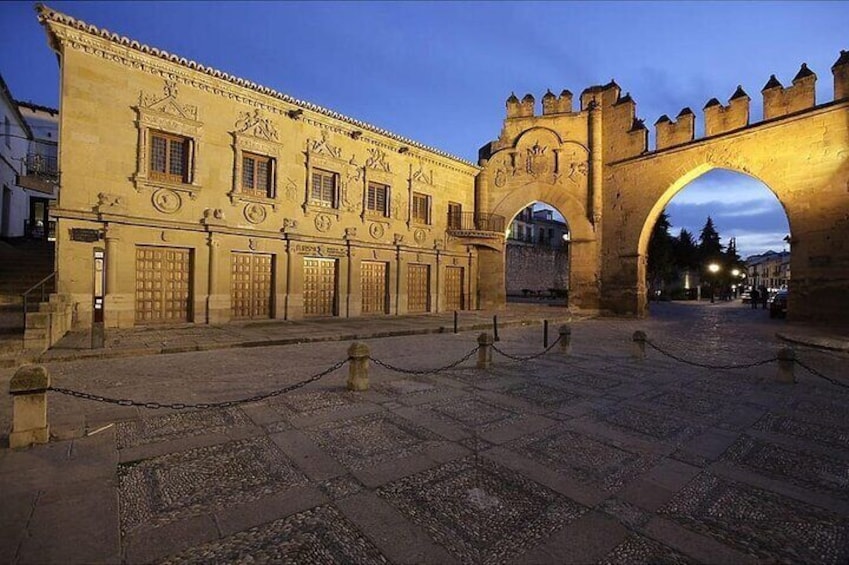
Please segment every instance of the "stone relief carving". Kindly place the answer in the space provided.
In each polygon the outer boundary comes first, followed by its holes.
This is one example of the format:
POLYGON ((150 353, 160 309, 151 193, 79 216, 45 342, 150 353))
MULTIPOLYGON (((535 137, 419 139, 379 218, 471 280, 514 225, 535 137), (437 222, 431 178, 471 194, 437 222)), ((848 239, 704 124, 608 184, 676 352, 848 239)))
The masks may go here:
POLYGON ((258 247, 257 242, 255 238, 249 238, 248 246, 249 248, 250 249, 255 251, 258 247))
POLYGON ((525 172, 536 178, 553 171, 552 160, 552 152, 547 152, 548 148, 539 144, 537 140, 532 147, 526 149, 525 160, 525 172))
POLYGON ((299 188, 293 179, 289 177, 287 177, 285 186, 284 191, 286 199, 295 201, 299 198, 300 194, 299 188))
POLYGON ((242 112, 235 124, 235 128, 237 132, 246 134, 272 141, 278 141, 278 131, 272 123, 270 119, 264 116, 261 109, 257 108, 252 111, 242 112))
POLYGON ((345 228, 344 238, 347 239, 355 238, 357 235, 357 228, 353 227, 348 227, 350 228, 345 228))
POLYGON ((309 140, 309 150, 313 153, 329 155, 336 158, 341 158, 342 152, 341 148, 330 144, 328 140, 328 133, 325 131, 321 131, 321 140, 309 140))
POLYGON ((317 230, 321 232, 326 232, 330 230, 332 226, 332 219, 330 215, 326 214, 318 214, 315 218, 314 223, 317 230))
POLYGON ((157 189, 152 196, 152 203, 155 209, 166 214, 173 214, 180 210, 182 203, 182 199, 178 193, 169 189, 157 189))
POLYGON ((257 224, 261 223, 267 218, 267 211, 263 205, 255 203, 248 203, 244 209, 244 216, 250 223, 257 224))
POLYGON ((425 241, 427 233, 422 229, 416 229, 414 233, 414 239, 418 244, 422 244, 425 241))
POLYGON ((374 222, 369 225, 369 233, 372 238, 377 239, 382 238, 385 232, 385 228, 383 224, 376 222, 374 222))
POLYGON ((385 172, 391 172, 390 165, 386 159, 386 153, 378 148, 368 148, 369 157, 366 161, 366 167, 385 172))
POLYGON ((101 213, 118 212, 123 212, 125 209, 125 203, 122 196, 110 193, 102 192, 98 194, 98 203, 96 207, 97 211, 101 213))
POLYGON ((423 162, 419 160, 419 165, 418 170, 412 171, 412 164, 411 167, 411 181, 422 183, 431 186, 434 184, 433 177, 433 170, 425 170, 423 162))
POLYGON ((220 221, 224 221, 225 217, 224 211, 220 208, 212 209, 208 208, 204 210, 204 221, 215 220, 220 221))
POLYGON ((163 94, 159 95, 140 93, 139 107, 177 116, 181 118, 197 121, 197 106, 186 104, 182 104, 177 101, 178 88, 176 81, 167 79, 164 81, 163 94))
POLYGON ((298 223, 296 219, 288 218, 283 218, 281 230, 285 233, 293 229, 297 229, 298 223))
POLYGON ((404 220, 403 215, 407 208, 407 201, 399 197, 393 197, 390 202, 390 214, 393 219, 398 220, 404 220))
POLYGON ((403 234, 395 233, 394 236, 393 241, 395 245, 399 245, 403 243, 404 239, 404 235, 403 234))
POLYGON ((361 196, 361 192, 364 175, 364 169, 356 163, 356 157, 352 157, 348 164, 349 168, 345 174, 344 179, 340 188, 340 208, 347 212, 356 212, 360 207, 362 198, 357 198, 357 196, 361 196))

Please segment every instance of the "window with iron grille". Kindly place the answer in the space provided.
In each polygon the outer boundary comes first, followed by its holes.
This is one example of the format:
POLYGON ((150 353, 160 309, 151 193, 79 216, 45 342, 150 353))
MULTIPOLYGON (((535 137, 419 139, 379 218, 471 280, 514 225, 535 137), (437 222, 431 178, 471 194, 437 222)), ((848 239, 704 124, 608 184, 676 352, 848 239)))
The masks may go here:
POLYGON ((424 224, 430 224, 430 209, 431 197, 428 195, 414 192, 412 202, 412 218, 413 222, 424 224))
POLYGON ((150 177, 154 179, 180 183, 189 183, 189 162, 190 142, 188 138, 160 132, 151 132, 150 155, 150 177))
POLYGON ((275 196, 273 192, 273 174, 274 164, 272 158, 250 153, 242 152, 242 192, 256 196, 271 198, 275 196))
POLYGON ((462 229, 462 205, 458 203, 450 202, 448 204, 448 229, 462 229))
POLYGON ((337 207, 337 184, 338 174, 318 169, 314 169, 312 173, 310 192, 310 203, 314 205, 335 208, 337 207))
POLYGON ((389 216, 389 186, 379 183, 369 182, 368 186, 366 207, 367 211, 384 216, 389 216))

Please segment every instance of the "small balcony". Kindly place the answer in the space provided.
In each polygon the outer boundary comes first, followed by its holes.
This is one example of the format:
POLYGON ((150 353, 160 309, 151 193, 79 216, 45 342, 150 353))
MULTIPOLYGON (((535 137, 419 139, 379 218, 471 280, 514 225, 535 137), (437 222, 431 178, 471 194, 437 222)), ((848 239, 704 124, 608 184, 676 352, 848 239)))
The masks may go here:
POLYGON ((47 194, 53 194, 59 180, 57 157, 39 154, 28 154, 24 162, 24 174, 17 177, 17 185, 23 188, 33 190, 47 194))
POLYGON ((450 236, 478 241, 467 241, 471 244, 478 243, 493 248, 497 241, 498 246, 504 241, 506 223, 505 218, 499 215, 470 212, 453 212, 448 215, 448 222, 447 231, 450 236))

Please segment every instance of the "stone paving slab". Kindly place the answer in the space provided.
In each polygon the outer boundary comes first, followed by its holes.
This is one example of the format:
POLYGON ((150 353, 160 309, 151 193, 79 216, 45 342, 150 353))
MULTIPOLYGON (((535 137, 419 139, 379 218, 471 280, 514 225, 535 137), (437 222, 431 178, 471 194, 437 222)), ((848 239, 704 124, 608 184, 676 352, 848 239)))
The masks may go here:
MULTIPOLYGON (((681 346, 678 319, 655 321, 587 320, 573 326, 574 357, 552 352, 537 360, 520 362, 499 358, 488 372, 468 365, 434 375, 414 376, 372 367, 372 390, 359 394, 344 390, 345 369, 283 396, 226 409, 149 411, 50 395, 55 422, 75 429, 46 445, 23 450, 0 449, 0 553, 9 563, 288 562, 365 563, 845 563, 849 558, 848 392, 801 372, 796 386, 775 383, 775 367, 718 371, 676 364, 657 354, 639 362, 629 357, 629 333, 642 326, 659 340, 681 346)), ((278 347, 235 348, 132 359, 96 359, 47 365, 61 386, 144 400, 205 402, 248 396, 299 381, 336 361, 347 345, 331 341, 278 347)), ((370 342, 374 356, 408 368, 437 367, 466 353, 476 333, 379 338, 370 342)), ((771 325, 741 327, 719 307, 702 311, 719 333, 709 341, 689 344, 697 358, 734 362, 741 351, 769 351, 777 345, 771 325)), ((540 351, 539 327, 504 327, 501 345, 507 352, 540 351)), ((849 360, 834 351, 806 357, 836 379, 849 379, 834 369, 849 360)), ((8 404, 0 403, 0 421, 8 422, 8 404)))

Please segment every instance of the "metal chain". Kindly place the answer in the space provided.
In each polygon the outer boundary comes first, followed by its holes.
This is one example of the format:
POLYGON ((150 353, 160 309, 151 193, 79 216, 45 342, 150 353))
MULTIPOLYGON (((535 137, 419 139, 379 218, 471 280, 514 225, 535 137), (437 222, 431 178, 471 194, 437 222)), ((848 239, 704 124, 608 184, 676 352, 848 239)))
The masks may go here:
POLYGON ((827 376, 798 359, 794 359, 795 363, 799 365, 805 369, 812 374, 825 380, 837 386, 845 388, 849 388, 849 385, 846 384, 827 376))
POLYGON ((160 409, 164 408, 177 410, 192 409, 226 408, 241 404, 260 401, 296 390, 320 379, 345 365, 351 359, 347 358, 304 380, 270 392, 264 393, 241 399, 208 403, 174 403, 144 402, 127 399, 119 399, 58 387, 50 387, 48 390, 69 396, 99 402, 114 404, 121 406, 132 406, 150 409, 160 409))
POLYGON ((481 347, 477 346, 460 359, 448 365, 434 369, 425 369, 419 370, 409 369, 405 369, 397 367, 373 357, 369 357, 375 364, 390 370, 401 373, 415 375, 422 375, 435 373, 445 371, 456 367, 471 358, 481 347))
POLYGON ((525 361, 532 360, 539 357, 543 356, 556 346, 560 342, 561 338, 560 335, 552 344, 542 351, 538 353, 528 356, 519 356, 510 354, 503 351, 493 344, 491 346, 494 350, 503 356, 513 360, 520 361, 525 361))
POLYGON ((646 343, 652 348, 662 354, 670 358, 685 364, 702 368, 722 370, 739 369, 743 369, 755 367, 771 363, 777 360, 777 357, 745 364, 733 365, 714 365, 690 361, 669 352, 665 351, 647 339, 645 343, 646 343))

